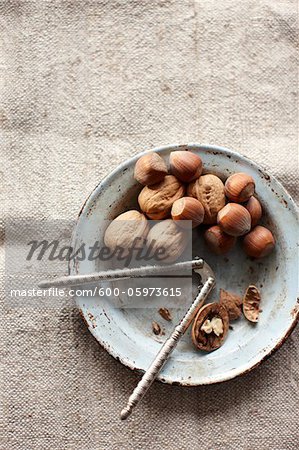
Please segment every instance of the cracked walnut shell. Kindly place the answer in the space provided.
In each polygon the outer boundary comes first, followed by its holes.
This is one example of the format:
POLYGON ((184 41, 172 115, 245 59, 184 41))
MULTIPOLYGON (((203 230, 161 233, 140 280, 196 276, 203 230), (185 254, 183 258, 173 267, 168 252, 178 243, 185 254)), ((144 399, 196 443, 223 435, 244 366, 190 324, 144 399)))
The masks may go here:
POLYGON ((243 313, 246 319, 250 321, 255 323, 258 322, 259 314, 260 310, 259 305, 260 307, 261 296, 259 291, 256 286, 252 285, 250 285, 247 289, 244 296, 243 301, 243 313))
POLYGON ((210 174, 205 174, 207 175, 203 175, 193 182, 189 184, 187 193, 190 196, 195 198, 201 202, 204 208, 205 212, 203 223, 206 224, 217 224, 217 215, 220 210, 225 206, 225 200, 224 185, 221 180, 221 179, 214 175, 210 174))
POLYGON ((172 321, 172 317, 170 312, 167 308, 161 307, 158 312, 159 312, 160 316, 165 320, 168 321, 172 321))
POLYGON ((227 311, 229 316, 229 320, 234 320, 238 319, 241 315, 242 309, 242 298, 239 296, 227 291, 220 289, 220 298, 219 303, 225 307, 227 311))
POLYGON ((198 350, 211 351, 218 349, 223 343, 229 330, 229 317, 226 308, 218 303, 209 303, 201 308, 197 314, 193 323, 191 335, 193 343, 198 350))
POLYGON ((163 181, 153 185, 144 187, 141 191, 138 198, 139 205, 141 209, 150 219, 157 220, 163 219, 170 216, 171 207, 174 201, 184 196, 185 188, 183 184, 178 179, 172 175, 166 175, 163 181))

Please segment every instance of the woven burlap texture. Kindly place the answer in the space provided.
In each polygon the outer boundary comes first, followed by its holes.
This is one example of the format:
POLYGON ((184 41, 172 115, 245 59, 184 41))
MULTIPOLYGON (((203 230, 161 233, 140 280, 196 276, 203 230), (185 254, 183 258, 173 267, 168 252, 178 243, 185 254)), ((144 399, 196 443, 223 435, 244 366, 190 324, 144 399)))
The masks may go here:
MULTIPOLYGON (((122 161, 142 150, 168 143, 200 142, 227 146, 250 157, 279 179, 297 200, 296 184, 298 178, 297 141, 297 5, 295 0, 207 0, 93 0, 29 1, 7 0, 0 3, 1 61, 1 180, 0 191, 1 219, 19 217, 75 219, 81 205, 97 183, 122 161)), ((207 387, 185 388, 155 383, 128 423, 119 421, 119 412, 139 377, 115 360, 102 349, 87 330, 76 309, 67 305, 60 309, 10 309, 5 301, 2 288, 0 387, 1 420, 0 450, 119 450, 134 449, 285 450, 298 448, 298 339, 294 333, 273 357, 251 373, 226 383, 207 387)), ((4 283, 4 243, 1 248, 1 283, 4 283)))

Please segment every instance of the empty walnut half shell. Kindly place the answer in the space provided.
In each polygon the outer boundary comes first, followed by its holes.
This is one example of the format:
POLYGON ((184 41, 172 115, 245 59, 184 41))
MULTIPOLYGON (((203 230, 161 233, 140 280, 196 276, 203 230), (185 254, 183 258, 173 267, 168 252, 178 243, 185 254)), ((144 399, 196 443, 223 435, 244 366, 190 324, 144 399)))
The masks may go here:
POLYGON ((256 286, 252 285, 250 285, 247 289, 244 296, 243 301, 243 313, 246 319, 250 321, 251 322, 258 322, 259 314, 260 310, 259 305, 260 307, 261 296, 259 291, 256 286))
POLYGON ((191 334, 193 343, 198 350, 211 351, 218 349, 223 343, 226 337, 229 327, 229 317, 226 308, 218 303, 211 303, 202 307, 197 314, 193 324, 191 334))

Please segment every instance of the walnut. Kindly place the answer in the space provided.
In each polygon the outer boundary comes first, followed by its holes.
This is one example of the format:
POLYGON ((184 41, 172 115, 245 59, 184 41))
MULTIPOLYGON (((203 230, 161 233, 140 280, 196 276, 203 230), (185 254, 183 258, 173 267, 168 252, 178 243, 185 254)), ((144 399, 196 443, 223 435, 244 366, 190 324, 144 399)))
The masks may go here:
POLYGON ((145 239, 149 231, 148 221, 143 214, 135 210, 130 210, 115 218, 109 225, 105 231, 104 240, 105 245, 113 251, 118 247, 123 251, 123 255, 128 254, 133 245, 133 244, 141 248, 142 248, 145 243, 145 239))
POLYGON ((259 291, 256 286, 252 285, 250 285, 247 289, 244 296, 243 301, 243 313, 246 319, 250 321, 251 322, 258 322, 259 314, 260 310, 259 305, 260 307, 261 296, 259 291))
POLYGON ((177 226, 175 222, 171 219, 166 219, 159 222, 154 225, 150 231, 147 237, 147 243, 153 254, 159 251, 159 259, 164 262, 169 263, 176 261, 181 255, 184 251, 187 245, 188 241, 188 236, 185 230, 177 226))
POLYGON ((223 334, 223 324, 222 319, 221 319, 217 317, 213 317, 211 320, 207 319, 203 324, 201 328, 201 330, 208 334, 212 333, 213 331, 216 335, 217 336, 221 336, 219 335, 223 334))
POLYGON ((204 208, 205 212, 203 223, 206 224, 213 224, 217 223, 217 215, 220 210, 225 206, 225 200, 224 185, 221 180, 216 176, 211 174, 203 175, 196 180, 189 184, 187 194, 192 197, 197 198, 202 204, 204 208))
POLYGON ((241 315, 242 302, 242 298, 230 292, 220 289, 220 304, 224 306, 227 310, 229 316, 229 320, 234 320, 238 319, 241 315))
POLYGON ((169 263, 176 261, 180 257, 184 251, 187 245, 188 241, 188 235, 185 230, 177 226, 175 222, 171 219, 167 219, 156 223, 151 229, 147 237, 147 244, 153 254, 159 251, 159 258, 162 262, 169 263))
POLYGON ((150 219, 159 220, 170 216, 171 208, 174 201, 184 196, 185 188, 183 184, 178 179, 172 175, 166 175, 164 179, 160 182, 149 186, 145 186, 141 191, 139 195, 138 200, 141 209, 150 219))
POLYGON ((212 351, 218 348, 223 344, 229 329, 229 319, 227 311, 224 306, 223 306, 218 303, 211 303, 202 307, 197 314, 194 321, 191 334, 193 343, 197 349, 207 351, 212 351))

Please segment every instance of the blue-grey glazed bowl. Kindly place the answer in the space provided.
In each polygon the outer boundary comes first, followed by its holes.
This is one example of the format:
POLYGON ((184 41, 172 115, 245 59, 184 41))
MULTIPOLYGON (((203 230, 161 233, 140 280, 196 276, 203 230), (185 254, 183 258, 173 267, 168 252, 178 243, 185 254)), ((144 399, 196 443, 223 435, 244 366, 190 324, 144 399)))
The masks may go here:
MULTIPOLYGON (((260 319, 257 325, 253 325, 243 318, 233 322, 233 327, 222 347, 211 353, 203 353, 196 350, 192 344, 189 330, 183 338, 158 377, 162 382, 186 385, 200 385, 221 382, 250 371, 273 353, 283 343, 294 328, 298 318, 298 306, 297 302, 298 288, 298 214, 293 200, 283 187, 273 176, 266 173, 256 164, 247 158, 231 150, 216 146, 193 144, 186 145, 170 145, 154 149, 168 162, 169 153, 174 150, 187 149, 196 153, 203 159, 204 172, 216 174, 224 180, 231 174, 237 172, 246 172, 254 177, 256 184, 256 193, 264 209, 263 223, 271 229, 277 241, 275 252, 261 260, 253 260, 247 257, 238 244, 233 251, 226 256, 213 255, 207 249, 203 241, 200 231, 195 231, 193 238, 193 253, 204 258, 216 274, 217 287, 208 300, 217 300, 220 287, 236 293, 243 293, 249 284, 254 284, 261 289, 262 298, 260 319)), ((173 323, 164 322, 165 336, 156 336, 152 333, 151 324, 153 320, 162 321, 157 311, 148 308, 128 309, 115 309, 108 298, 88 298, 77 296, 76 302, 92 334, 107 351, 121 362, 132 369, 142 371, 146 370, 175 324, 184 312, 180 307, 173 312, 174 318, 173 323)), ((100 183, 86 200, 79 215, 72 239, 72 245, 77 249, 82 242, 92 243, 99 238, 99 233, 103 233, 105 220, 115 218, 118 214, 137 206, 137 196, 141 188, 133 177, 134 164, 142 153, 122 163, 100 183)), ((93 261, 73 261, 69 268, 71 274, 91 273, 99 269, 93 261)))

